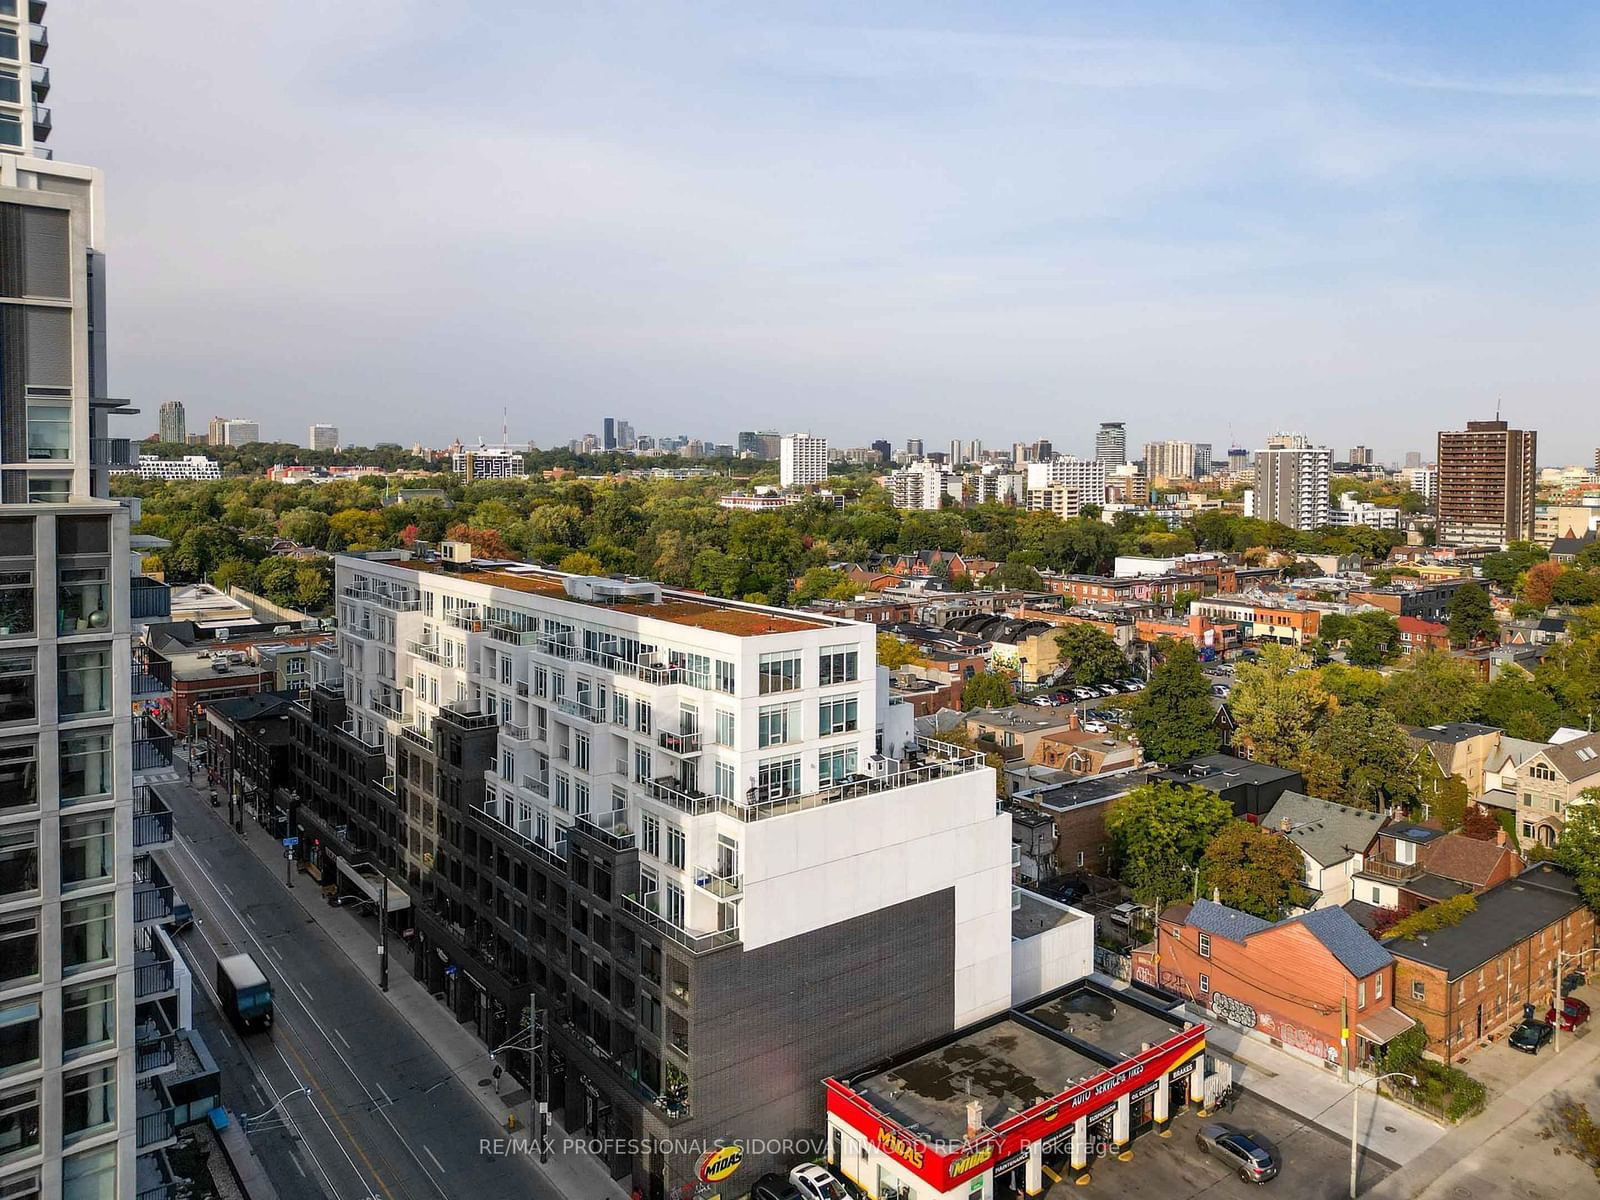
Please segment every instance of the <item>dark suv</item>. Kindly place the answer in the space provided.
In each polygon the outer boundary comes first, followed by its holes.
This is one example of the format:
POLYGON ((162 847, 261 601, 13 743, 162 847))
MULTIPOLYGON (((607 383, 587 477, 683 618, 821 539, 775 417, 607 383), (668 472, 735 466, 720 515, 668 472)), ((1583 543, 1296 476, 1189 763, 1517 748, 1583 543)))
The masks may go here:
POLYGON ((1509 1043, 1512 1048, 1528 1054, 1535 1054, 1552 1039, 1554 1032, 1552 1025, 1537 1021, 1525 1021, 1516 1028, 1509 1037, 1509 1043))

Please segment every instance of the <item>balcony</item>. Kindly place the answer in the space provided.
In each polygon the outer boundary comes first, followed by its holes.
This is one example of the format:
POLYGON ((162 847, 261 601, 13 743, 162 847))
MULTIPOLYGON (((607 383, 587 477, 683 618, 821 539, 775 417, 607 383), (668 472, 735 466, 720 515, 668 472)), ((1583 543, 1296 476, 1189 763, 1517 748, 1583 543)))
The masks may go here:
POLYGON ((432 664, 440 666, 453 665, 448 664, 438 645, 420 641, 407 642, 406 648, 407 652, 432 664))
POLYGON ((729 868, 700 868, 695 875, 695 882, 697 886, 722 900, 732 899, 742 894, 742 874, 729 868))
POLYGON ((338 726, 337 730, 370 754, 382 754, 385 747, 382 734, 366 734, 360 731, 360 727, 353 722, 348 722, 338 726))
POLYGON ((171 845, 173 838, 173 814, 162 799, 149 788, 141 788, 136 792, 133 822, 133 846, 140 850, 171 845))
POLYGON ((164 582, 143 576, 132 576, 130 583, 130 617, 135 620, 167 619, 171 613, 170 589, 164 582))
POLYGON ((1404 883, 1414 879, 1423 873, 1423 866, 1419 863, 1405 864, 1382 859, 1366 858, 1359 874, 1394 883, 1404 883))
POLYGON ((524 743, 530 741, 530 730, 527 725, 510 722, 503 722, 500 726, 500 732, 502 737, 511 742, 524 743))
POLYGON ((484 632, 485 623, 481 615, 474 612, 458 611, 446 613, 442 618, 443 622, 450 627, 466 632, 475 633, 484 632))
POLYGON ((523 789, 548 800, 550 792, 548 776, 523 775, 520 782, 523 789))
MULTIPOLYGON (((100 466, 130 466, 128 446, 129 439, 91 439, 91 463, 100 466), (94 441, 121 442, 120 453, 122 458, 94 463, 94 441)), ((34 102, 32 109, 34 136, 35 140, 40 142, 47 141, 53 125, 51 109, 34 102)))
POLYGON ((578 817, 576 823, 581 832, 614 850, 621 852, 632 849, 636 841, 635 835, 626 824, 626 810, 619 809, 603 813, 587 814, 578 817))
POLYGON ((556 702, 557 709, 566 716, 592 723, 604 723, 606 718, 605 710, 601 707, 581 701, 573 697, 562 696, 556 702))
POLYGON ((347 598, 378 606, 393 612, 408 612, 420 610, 421 598, 416 594, 364 588, 353 585, 348 585, 341 589, 341 594, 347 598))
POLYGON ((498 810, 499 804, 492 808, 488 802, 482 805, 473 804, 470 810, 473 815, 494 828, 507 832, 517 838, 522 845, 562 871, 566 870, 566 844, 563 837, 553 845, 540 841, 533 835, 532 821, 514 821, 503 819, 498 810))
POLYGON ((637 673, 641 682, 657 686, 666 686, 681 683, 682 673, 681 667, 674 665, 648 664, 640 664, 637 673))
POLYGON ((42 63, 47 53, 49 43, 47 28, 40 23, 29 23, 28 32, 30 47, 30 58, 32 63, 42 63))
POLYGON ((658 744, 665 750, 681 758, 698 754, 702 751, 703 731, 696 730, 674 733, 663 729, 658 736, 658 744))
POLYGON ((153 718, 147 716, 142 719, 142 726, 136 722, 135 731, 140 734, 132 744, 132 769, 136 775, 142 772, 166 770, 172 766, 176 737, 157 723, 153 718))
MULTIPOLYGON (((577 658, 579 652, 570 635, 544 635, 535 637, 533 644, 536 652, 545 656, 565 661, 577 658)), ((533 631, 527 631, 520 635, 526 639, 533 631)), ((529 644, 525 641, 518 644, 529 644)))
POLYGON ((674 776, 652 778, 648 783, 647 789, 652 797, 690 815, 694 815, 715 810, 726 810, 733 807, 732 802, 713 796, 709 796, 688 786, 674 776))
POLYGON ((51 86, 51 75, 49 67, 41 65, 31 65, 31 82, 33 99, 40 102, 48 98, 51 86))
POLYGON ((166 921, 172 917, 175 896, 174 889, 155 860, 146 853, 135 860, 135 882, 133 892, 133 918, 136 925, 146 926, 166 921))
POLYGON ((151 699, 169 694, 171 690, 171 663, 157 655, 148 655, 143 661, 136 655, 132 664, 130 688, 132 699, 151 699))
POLYGON ((134 990, 136 1002, 161 997, 172 993, 176 987, 176 974, 173 960, 167 946, 152 928, 138 932, 135 937, 134 974, 134 990))
MULTIPOLYGON (((164 1153, 155 1152, 140 1154, 136 1160, 136 1189, 134 1193, 135 1200, 178 1200, 178 1186, 175 1175, 164 1153)), ((185 1195, 189 1191, 186 1184, 185 1195)))
POLYGON ((653 896, 650 903, 642 902, 636 892, 621 895, 621 910, 638 922, 664 935, 696 956, 739 943, 739 930, 735 928, 702 932, 690 930, 673 922, 655 909, 653 896))
POLYGON ((433 747, 433 740, 431 734, 426 732, 414 725, 408 724, 401 729, 401 735, 432 753, 433 747))
POLYGON ((136 1018, 134 1043, 136 1075, 143 1077, 165 1070, 175 1065, 177 1060, 177 1034, 159 1003, 141 1005, 136 1018))
MULTIPOLYGON (((374 696, 369 701, 369 708, 378 716, 385 719, 397 721, 404 721, 409 718, 403 708, 389 703, 374 696)), ((401 697, 401 705, 403 705, 403 697, 401 697)))
POLYGON ((518 680, 515 685, 515 692, 518 697, 525 699, 529 697, 530 693, 529 683, 524 680, 518 680))

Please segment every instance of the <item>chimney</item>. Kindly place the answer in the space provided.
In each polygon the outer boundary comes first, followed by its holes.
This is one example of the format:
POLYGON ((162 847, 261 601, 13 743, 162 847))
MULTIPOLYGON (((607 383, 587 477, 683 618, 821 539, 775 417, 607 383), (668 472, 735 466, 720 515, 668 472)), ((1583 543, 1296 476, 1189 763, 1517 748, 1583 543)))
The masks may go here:
POLYGON ((1292 829, 1292 822, 1290 818, 1286 816, 1280 819, 1279 831, 1287 835, 1292 829))
POLYGON ((1220 904, 1220 888, 1214 885, 1212 895, 1212 902, 1220 904))
POLYGON ((968 1140, 976 1138, 983 1130, 982 1103, 976 1099, 968 1101, 966 1108, 967 1125, 966 1136, 968 1140))
POLYGON ((1503 847, 1507 845, 1507 836, 1505 831, 1502 827, 1497 832, 1495 841, 1498 846, 1503 847))
POLYGON ((1080 730, 1080 721, 1077 709, 1072 709, 1069 714, 1069 730, 1075 732, 1080 730))

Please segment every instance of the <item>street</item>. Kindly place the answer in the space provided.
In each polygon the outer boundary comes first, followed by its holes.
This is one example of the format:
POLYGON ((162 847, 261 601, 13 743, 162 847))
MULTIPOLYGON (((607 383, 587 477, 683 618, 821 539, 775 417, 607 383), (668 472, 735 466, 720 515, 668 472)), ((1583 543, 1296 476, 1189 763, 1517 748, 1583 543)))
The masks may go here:
MULTIPOLYGON (((375 985, 285 891, 284 879, 248 850, 201 794, 180 781, 155 785, 174 812, 178 835, 165 861, 173 883, 194 909, 197 925, 180 937, 196 981, 196 1020, 224 1072, 223 1094, 235 1113, 268 1115, 245 1124, 272 1181, 285 1198, 445 1200, 468 1195, 559 1196, 526 1159, 480 1155, 479 1141, 503 1133, 452 1073, 456 1069, 396 1014, 375 985), (276 1015, 272 1031, 242 1040, 218 1015, 214 985, 216 956, 248 951, 274 983, 276 1015)), ((487 1076, 492 1066, 485 1054, 482 1069, 487 1076)))

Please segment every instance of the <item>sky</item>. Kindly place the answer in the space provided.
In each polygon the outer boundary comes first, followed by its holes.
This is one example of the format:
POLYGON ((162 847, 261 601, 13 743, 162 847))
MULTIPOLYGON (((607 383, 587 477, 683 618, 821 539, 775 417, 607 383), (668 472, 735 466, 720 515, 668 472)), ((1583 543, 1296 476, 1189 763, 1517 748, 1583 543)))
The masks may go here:
POLYGON ((1542 464, 1591 461, 1600 436, 1593 347, 1600 317, 1600 8, 1581 4, 934 3, 544 3, 496 0, 239 3, 60 0, 49 9, 55 155, 106 170, 113 393, 137 400, 151 430, 161 401, 183 400, 192 431, 214 414, 259 418, 265 437, 302 441, 310 421, 335 422, 348 443, 500 439, 558 444, 622 416, 640 432, 732 441, 738 429, 811 430, 841 445, 975 437, 994 447, 1045 436, 1061 451, 1089 451, 1098 421, 1126 420, 1130 445, 1169 437, 1255 447, 1280 428, 1335 446, 1431 453, 1435 431, 1495 413, 1539 432, 1542 464))

